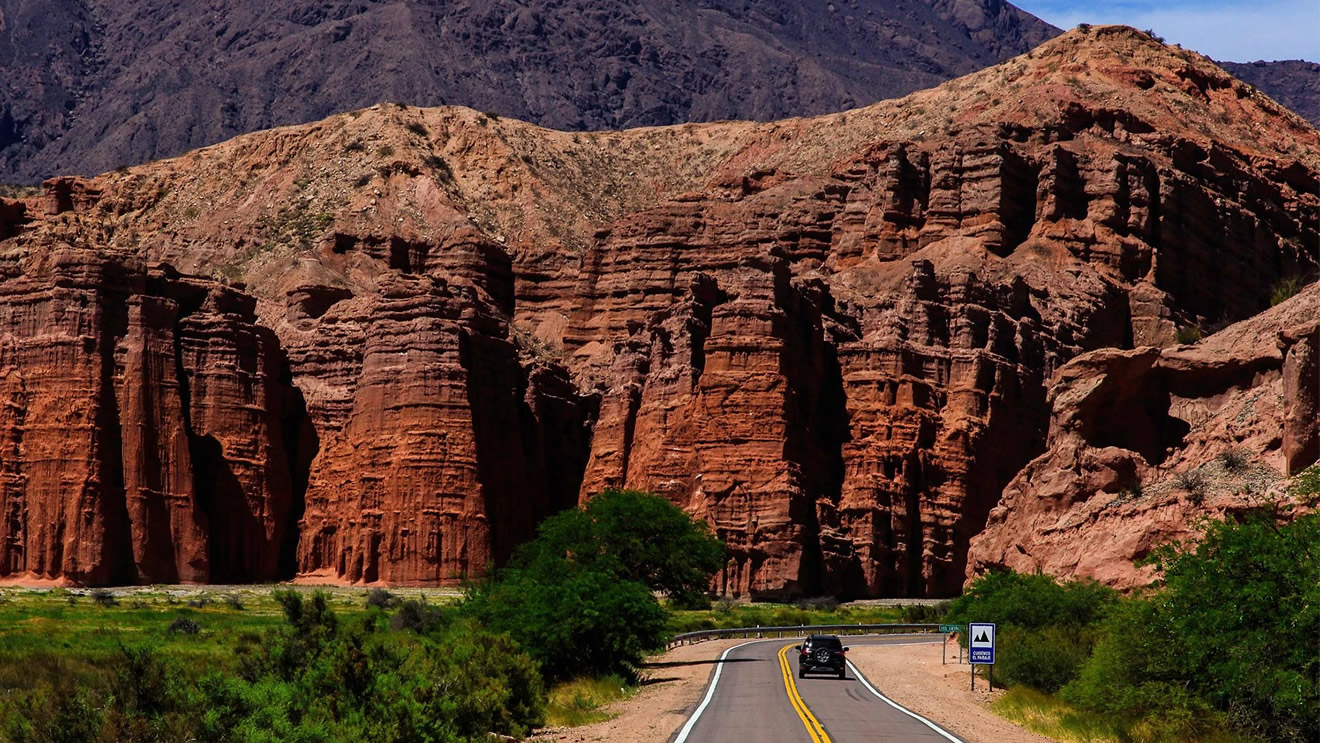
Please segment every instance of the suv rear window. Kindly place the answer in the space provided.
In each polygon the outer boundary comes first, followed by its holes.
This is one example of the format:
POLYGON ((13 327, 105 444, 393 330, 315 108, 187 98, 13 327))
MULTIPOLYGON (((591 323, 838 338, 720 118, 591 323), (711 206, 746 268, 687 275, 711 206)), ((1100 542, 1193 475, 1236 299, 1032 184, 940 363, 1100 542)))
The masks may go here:
POLYGON ((842 648, 841 640, 832 637, 826 638, 821 638, 812 638, 808 643, 815 648, 823 648, 837 650, 842 648))

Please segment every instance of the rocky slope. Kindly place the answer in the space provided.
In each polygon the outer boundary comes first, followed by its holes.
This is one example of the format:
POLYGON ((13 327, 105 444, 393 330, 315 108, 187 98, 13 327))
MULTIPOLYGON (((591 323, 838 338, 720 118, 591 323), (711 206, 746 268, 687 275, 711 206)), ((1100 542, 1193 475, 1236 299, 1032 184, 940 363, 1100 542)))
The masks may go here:
MULTIPOLYGON (((1122 27, 1072 32, 1012 61, 918 94, 842 114, 764 124, 737 122, 573 135, 466 110, 380 106, 306 125, 256 133, 182 157, 89 179, 54 179, 43 196, 4 206, 0 250, 22 262, 69 244, 223 279, 255 300, 256 323, 273 331, 303 412, 285 422, 293 567, 312 580, 448 582, 498 561, 545 515, 611 485, 654 489, 711 522, 732 550, 717 587, 737 595, 949 595, 963 583, 970 544, 1021 469, 1045 451, 1051 416, 1048 380, 1071 359, 1093 350, 1173 346, 1180 329, 1248 318, 1268 307, 1275 285, 1316 271, 1320 133, 1203 58, 1122 27)), ((284 502, 284 495, 254 481, 248 502, 284 502)), ((86 580, 84 572, 27 567, 29 573, 86 580)))
POLYGON ((764 120, 837 111, 922 89, 1024 52, 1058 30, 1000 0, 842 0, 837 3, 802 3, 791 0, 717 0, 705 2, 582 0, 530 3, 523 0, 371 0, 359 2, 216 0, 204 4, 93 0, 0 1, 0 36, 7 51, 0 101, 0 179, 27 182, 59 173, 93 173, 183 152, 254 130, 303 122, 393 99, 421 105, 465 105, 558 128, 599 129, 738 118, 764 120))
POLYGON ((1291 500, 1286 478, 1316 463, 1320 448, 1320 285, 1312 285, 1292 299, 1191 346, 1094 351, 1067 363, 1051 388, 1052 415, 1047 450, 1011 481, 982 534, 973 539, 968 575, 1003 567, 1070 577, 1088 577, 1125 588, 1149 581, 1148 571, 1132 564, 1159 544, 1194 537, 1199 516, 1242 511, 1291 500))
POLYGON ((1220 62, 1221 66, 1241 80, 1257 87, 1276 100, 1308 119, 1313 125, 1320 126, 1320 63, 1302 60, 1262 61, 1247 63, 1220 62))

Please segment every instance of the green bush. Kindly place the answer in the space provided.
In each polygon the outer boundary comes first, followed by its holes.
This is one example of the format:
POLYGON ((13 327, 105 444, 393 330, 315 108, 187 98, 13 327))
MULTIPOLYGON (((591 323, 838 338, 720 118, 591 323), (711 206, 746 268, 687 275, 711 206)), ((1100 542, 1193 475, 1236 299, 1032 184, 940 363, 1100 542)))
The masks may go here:
POLYGON ((1177 343, 1181 345, 1192 345, 1202 340, 1205 334, 1204 330, 1199 323, 1194 325, 1182 327, 1178 327, 1175 334, 1177 343))
POLYGON ((1305 741, 1309 731, 1320 729, 1320 658, 1314 651, 1315 633, 1320 624, 1320 517, 1312 514, 1281 525, 1272 514, 1256 514, 1243 520, 1210 522, 1195 549, 1181 550, 1166 547, 1156 551, 1152 559, 1164 581, 1162 587, 1148 598, 1128 601, 1103 624, 1101 641, 1076 682, 1063 689, 1065 698, 1082 708, 1145 720, 1188 737, 1224 715, 1239 731, 1274 741, 1305 741))
POLYGON ((1297 295, 1305 285, 1303 278, 1300 276, 1290 276, 1281 279, 1272 287, 1270 305, 1277 306, 1297 295))
POLYGON ((1 729, 6 740, 16 743, 81 743, 85 741, 94 741, 103 724, 103 710, 92 691, 74 684, 72 680, 66 678, 54 685, 44 683, 0 708, 0 719, 5 723, 1 729))
POLYGON ((1057 692, 1076 677, 1089 656, 1095 641, 1093 632, 1085 628, 1051 626, 1035 629, 1008 626, 999 632, 996 677, 1006 685, 1020 685, 1051 693, 1057 692))
POLYGON ((565 562, 556 569, 507 570, 495 581, 470 591, 464 609, 496 630, 509 633, 538 661, 547 679, 566 679, 572 676, 617 673, 631 677, 646 651, 662 646, 666 635, 666 613, 648 588, 639 582, 618 579, 614 574, 565 562))
POLYGON ((186 617, 177 617, 169 626, 167 631, 171 633, 190 635, 195 635, 201 632, 201 625, 196 621, 186 617))
POLYGON ((1001 627, 997 643, 996 676, 1006 685, 1027 686, 1047 692, 1055 692, 1074 679, 1090 654, 1096 638, 1094 627, 1119 602, 1116 592, 1094 581, 1082 580, 1059 584, 1050 576, 1039 574, 1029 575, 1009 571, 991 573, 978 578, 963 595, 951 603, 945 621, 963 625, 973 622, 995 622, 1001 627))
POLYGON ((1031 575, 1004 571, 988 573, 972 583, 962 596, 953 601, 946 617, 948 623, 991 622, 1031 629, 1052 626, 1086 627, 1099 621, 1119 599, 1116 592, 1094 581, 1082 580, 1059 584, 1051 576, 1040 574, 1031 575))
POLYGON ((271 743, 278 741, 341 743, 475 743, 496 736, 522 737, 542 723, 547 699, 536 663, 509 638, 464 621, 452 621, 428 636, 387 630, 385 615, 375 610, 352 622, 341 622, 330 608, 324 595, 279 594, 286 622, 248 645, 242 655, 239 675, 214 671, 197 678, 188 675, 181 664, 150 647, 123 647, 99 675, 76 684, 65 678, 39 682, 21 694, 0 698, 0 735, 5 740, 40 743, 133 741, 139 743, 271 743))
POLYGON ((365 600, 365 606, 368 608, 378 608, 384 610, 391 609, 399 605, 400 599, 395 595, 389 591, 383 588, 373 588, 368 591, 365 600))
POLYGON ((496 631, 508 632, 539 662, 547 679, 555 680, 590 674, 633 675, 645 652, 663 645, 669 617, 652 592, 665 593, 679 606, 705 600, 712 575, 723 563, 723 545, 711 535, 704 524, 697 523, 665 499, 635 491, 606 490, 593 498, 584 509, 566 511, 544 521, 535 540, 519 548, 508 566, 486 582, 470 588, 462 609, 496 631))
POLYGON ((918 604, 906 605, 899 607, 901 622, 909 624, 931 624, 938 623, 950 612, 951 602, 942 602, 934 605, 918 604))
POLYGON ((1320 731, 1320 655, 1315 652, 1315 634, 1320 625, 1320 516, 1312 514, 1282 525, 1276 522, 1274 513, 1249 516, 1244 522, 1220 521, 1208 524, 1201 542, 1192 550, 1162 548, 1152 558, 1166 584, 1158 606, 1173 641, 1164 646, 1173 653, 1168 665, 1184 671, 1184 678, 1216 706, 1229 712, 1238 727, 1277 740, 1302 741, 1308 732, 1320 731))
POLYGON ((431 605, 423 600, 407 600, 402 602, 390 620, 391 628, 397 630, 407 630, 425 635, 434 633, 448 626, 451 618, 450 613, 439 607, 431 605))
POLYGON ((1060 696, 1081 709, 1102 713, 1114 719, 1145 723, 1154 728, 1161 738, 1193 737, 1223 723, 1209 703, 1189 689, 1187 670, 1169 662, 1169 644, 1176 641, 1153 600, 1133 599, 1125 602, 1101 625, 1101 639, 1076 680, 1064 687, 1060 696))

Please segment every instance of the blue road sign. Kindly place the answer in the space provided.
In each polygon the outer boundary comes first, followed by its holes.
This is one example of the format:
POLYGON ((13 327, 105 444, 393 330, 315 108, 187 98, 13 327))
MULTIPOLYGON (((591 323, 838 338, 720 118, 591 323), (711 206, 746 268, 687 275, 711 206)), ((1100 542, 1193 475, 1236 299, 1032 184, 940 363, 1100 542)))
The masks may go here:
POLYGON ((996 625, 992 623, 971 623, 968 630, 969 652, 969 662, 973 664, 982 664, 991 665, 995 663, 995 635, 996 625))

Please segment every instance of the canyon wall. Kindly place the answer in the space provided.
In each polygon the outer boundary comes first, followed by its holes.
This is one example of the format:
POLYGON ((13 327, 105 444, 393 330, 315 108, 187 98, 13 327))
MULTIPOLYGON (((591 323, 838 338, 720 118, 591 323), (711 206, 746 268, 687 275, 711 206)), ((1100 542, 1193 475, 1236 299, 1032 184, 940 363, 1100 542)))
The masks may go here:
POLYGON ((717 587, 732 594, 765 597, 820 592, 847 595, 949 595, 962 584, 969 545, 1013 476, 1043 449, 1051 415, 1046 392, 1051 377, 1068 359, 1092 349, 1172 342, 1179 329, 1205 316, 1244 317, 1265 306, 1274 282, 1314 265, 1304 246, 1318 239, 1306 217, 1269 207, 1276 185, 1252 174, 1241 160, 1193 150, 1191 142, 1165 142, 1184 168, 1104 142, 1085 129, 1065 143, 1018 143, 979 132, 944 143, 881 143, 837 165, 828 177, 791 179, 766 172, 637 213, 601 232, 585 257, 564 339, 574 367, 600 386, 601 413, 582 490, 583 499, 604 487, 633 487, 659 492, 712 523, 732 555, 717 587))
POLYGON ((1199 518, 1294 505, 1287 478, 1315 464, 1320 453, 1320 370, 1315 353, 1320 340, 1320 286, 1314 286, 1258 316, 1229 327, 1194 346, 1094 351, 1064 366, 1050 392, 1052 411, 1047 449, 1011 481, 981 534, 974 538, 967 567, 969 576, 1001 568, 1095 579, 1124 588, 1149 582, 1152 568, 1133 565, 1158 545, 1195 538, 1199 518))
POLYGON ((4 383, 0 435, 4 443, 0 531, 0 576, 87 583, 270 580, 279 577, 295 499, 286 436, 301 411, 274 333, 254 323, 255 299, 214 282, 181 276, 167 267, 149 269, 133 257, 70 248, 59 248, 23 259, 7 258, 0 267, 0 373, 4 383))
MULTIPOLYGON (((55 178, 38 197, 0 203, 3 393, 4 579, 92 582, 267 580, 423 585, 455 583, 503 562, 543 518, 612 486, 653 490, 711 524, 730 552, 713 588, 738 597, 945 595, 957 594, 968 573, 1005 565, 1130 582, 1141 579, 1126 561, 1177 528, 1230 507, 1209 496, 1170 510, 1132 487, 1183 475, 1179 452, 1220 427, 1226 400, 1242 398, 1238 443, 1261 463, 1253 489, 1309 465, 1317 456, 1313 331, 1268 309, 1282 287, 1304 284, 1320 267, 1320 133, 1204 59, 1124 28, 1074 31, 1008 63, 901 100, 837 115, 764 124, 739 122, 575 135, 461 110, 382 106, 308 125, 257 133, 179 158, 89 179, 55 178), (1189 350, 1175 345, 1240 320, 1266 325, 1234 325, 1189 350), (1285 340, 1243 350, 1249 336, 1277 331, 1285 340)), ((1220 490, 1246 496, 1240 477, 1220 490)), ((1223 451, 1197 453, 1196 469, 1223 451)))

